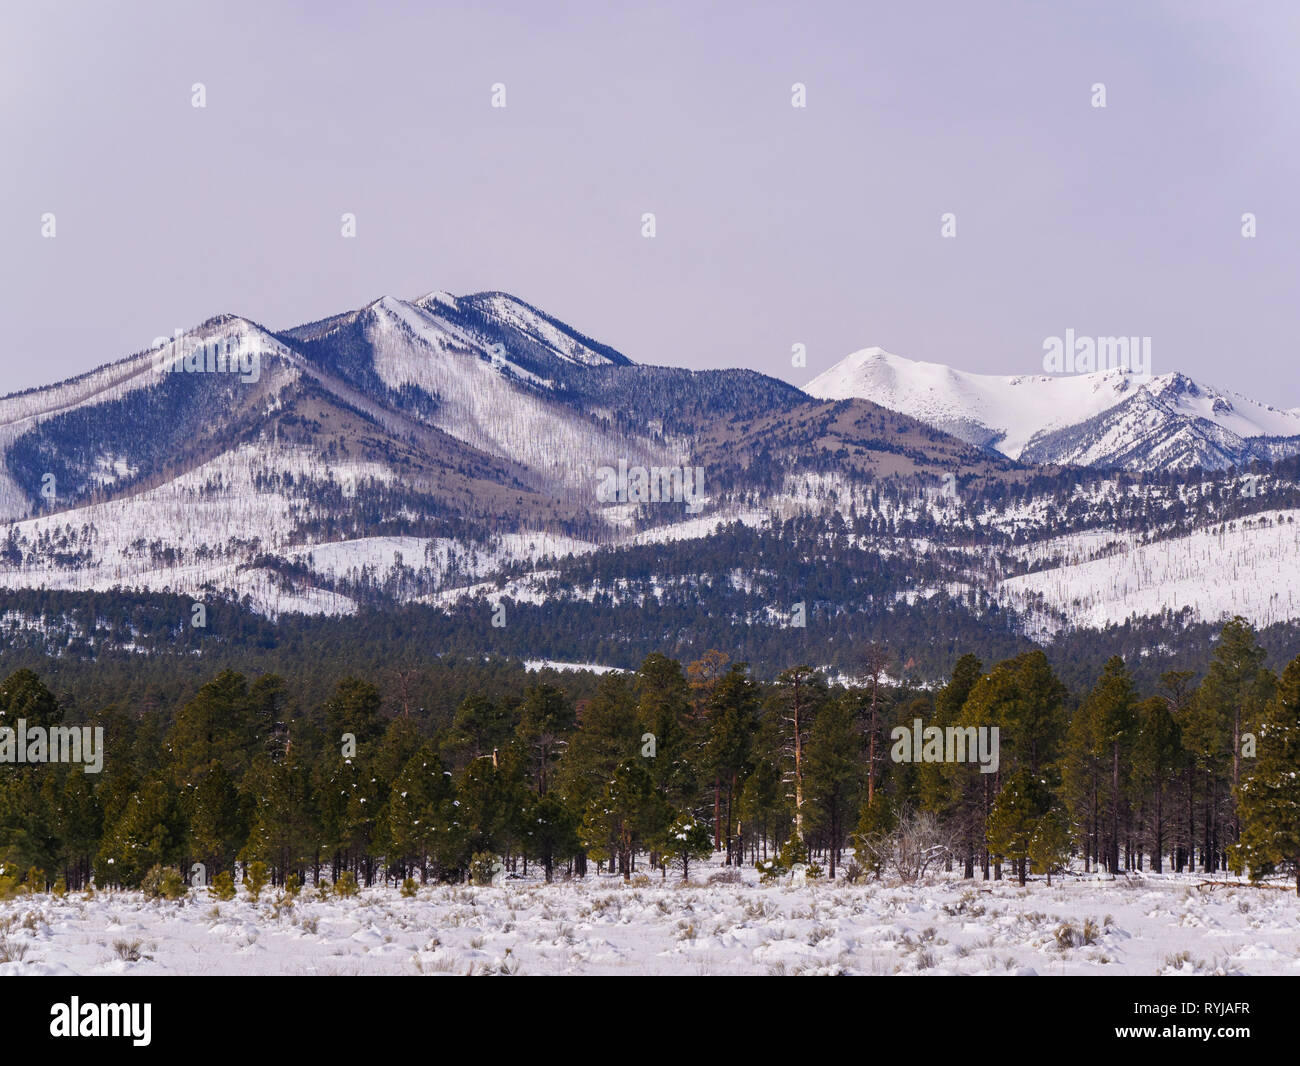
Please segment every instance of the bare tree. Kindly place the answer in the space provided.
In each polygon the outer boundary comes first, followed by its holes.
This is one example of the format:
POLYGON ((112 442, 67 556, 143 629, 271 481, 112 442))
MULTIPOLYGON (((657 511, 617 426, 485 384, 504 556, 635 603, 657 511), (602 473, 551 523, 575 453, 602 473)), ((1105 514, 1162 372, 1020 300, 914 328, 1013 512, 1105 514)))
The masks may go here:
POLYGON ((895 829, 858 840, 858 848, 877 870, 893 872, 903 883, 911 884, 921 880, 932 867, 942 862, 953 852, 948 832, 934 815, 928 812, 905 809, 900 813, 895 829))

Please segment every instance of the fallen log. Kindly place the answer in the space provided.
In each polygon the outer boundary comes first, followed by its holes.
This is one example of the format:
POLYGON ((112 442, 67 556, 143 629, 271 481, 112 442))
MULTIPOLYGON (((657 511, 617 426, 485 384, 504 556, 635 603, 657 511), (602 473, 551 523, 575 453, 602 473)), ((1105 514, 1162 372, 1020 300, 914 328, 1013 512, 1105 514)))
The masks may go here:
POLYGON ((1198 890, 1222 887, 1268 889, 1289 892, 1295 891, 1290 885, 1282 885, 1251 882, 1235 882, 1204 880, 1195 885, 1198 890))

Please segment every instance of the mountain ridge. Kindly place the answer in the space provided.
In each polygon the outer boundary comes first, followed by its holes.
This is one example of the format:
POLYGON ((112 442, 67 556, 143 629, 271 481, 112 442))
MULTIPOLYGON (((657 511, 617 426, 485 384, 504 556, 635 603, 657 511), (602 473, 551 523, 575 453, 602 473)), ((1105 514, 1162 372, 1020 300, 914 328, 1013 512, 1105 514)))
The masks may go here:
MULTIPOLYGON (((117 595, 115 590, 233 600, 262 615, 345 614, 417 604, 482 620, 504 605, 539 633, 549 617, 602 634, 604 644, 682 639, 727 627, 788 627, 797 609, 814 629, 806 644, 905 629, 920 641, 940 627, 1051 635, 1069 628, 1076 613, 1093 624, 1125 621, 1128 611, 1198 613, 1161 590, 1206 586, 1205 618, 1239 602, 1269 625, 1300 614, 1299 600, 1241 593, 1240 582, 1278 583, 1300 506, 1300 476, 1290 437, 1241 437, 1261 406, 1174 374, 1149 387, 1119 373, 1088 380, 1017 376, 1041 404, 1016 426, 995 424, 1003 393, 987 391, 985 407, 957 411, 964 434, 862 397, 819 398, 754 370, 696 370, 640 364, 522 300, 496 291, 457 296, 436 289, 412 301, 384 295, 358 308, 278 331, 231 313, 215 316, 175 338, 67 381, 0 399, 0 588, 117 595), (636 470, 653 492, 601 495, 608 470, 636 470), (1218 574, 1207 544, 1232 544, 1232 569, 1218 574), (1059 414, 1043 397, 1083 396, 1059 414), (1246 454, 1261 465, 1252 473, 1226 467, 1246 454), (1154 579, 1153 542, 1171 560, 1154 579), (690 499, 677 494, 691 470, 690 499)), ((883 364, 899 383, 953 390, 971 377, 937 363, 923 366, 870 349, 856 361, 883 364)), ((1268 409, 1279 427, 1293 415, 1268 409)))
POLYGON ((1227 390, 1202 385, 1179 371, 1152 377, 1122 367, 1072 375, 1031 374, 1007 375, 973 374, 942 364, 913 361, 874 347, 855 352, 811 380, 803 391, 823 399, 863 398, 922 420, 971 443, 1026 462, 1127 469, 1184 469, 1196 466, 1217 470, 1300 451, 1300 412, 1283 410, 1227 390))

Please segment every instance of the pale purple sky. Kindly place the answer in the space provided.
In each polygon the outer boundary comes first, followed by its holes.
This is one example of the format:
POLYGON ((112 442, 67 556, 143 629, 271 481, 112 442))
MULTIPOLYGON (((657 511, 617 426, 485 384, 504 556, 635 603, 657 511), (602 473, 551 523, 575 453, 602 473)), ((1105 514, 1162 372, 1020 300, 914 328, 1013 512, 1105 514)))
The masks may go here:
POLYGON ((0 15, 0 393, 64 378, 147 346, 153 338, 227 310, 279 329, 363 304, 385 293, 410 298, 429 290, 506 289, 642 362, 698 367, 747 366, 802 384, 853 350, 876 344, 902 355, 984 372, 1038 372, 1044 338, 1065 333, 1152 336, 1154 373, 1177 369, 1285 407, 1300 404, 1295 337, 1300 336, 1300 4, 1163 2, 552 3, 38 3, 8 1, 0 15), (940 238, 942 213, 957 214, 957 239, 940 238), (343 211, 356 213, 357 239, 339 236, 343 211), (807 84, 807 109, 790 107, 793 82, 807 84), (789 365, 794 342, 808 346, 807 370, 789 365), (506 84, 507 108, 490 108, 492 83, 506 84), (42 213, 57 214, 57 238, 41 238, 42 213), (1090 106, 1092 83, 1106 83, 1107 108, 1090 106), (1241 237, 1242 213, 1258 216, 1258 237, 1241 237), (192 83, 206 84, 207 109, 191 107, 192 83), (640 218, 655 212, 658 236, 641 238, 640 218))

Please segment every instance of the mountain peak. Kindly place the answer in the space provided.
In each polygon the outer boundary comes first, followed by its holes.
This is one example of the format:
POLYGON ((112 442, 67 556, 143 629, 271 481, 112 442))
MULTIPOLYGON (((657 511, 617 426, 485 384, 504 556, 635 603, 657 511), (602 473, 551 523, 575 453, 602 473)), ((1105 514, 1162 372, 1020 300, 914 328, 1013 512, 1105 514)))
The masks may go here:
POLYGON ((433 290, 426 293, 414 301, 416 305, 427 310, 432 310, 440 305, 447 307, 453 310, 458 310, 457 298, 452 294, 442 290, 433 290))
MULTIPOLYGON (((1067 431, 1093 422, 1139 396, 1157 405, 1157 413, 1119 419, 1106 429, 1102 444, 1092 443, 1090 456, 1124 456, 1123 463, 1138 470, 1150 459, 1145 450, 1185 425, 1213 425, 1245 446, 1252 437, 1300 437, 1300 417, 1254 401, 1202 385, 1179 371, 1152 378, 1123 366, 1082 374, 1028 374, 1008 376, 969 373, 941 364, 913 361, 872 346, 855 352, 811 380, 803 391, 822 399, 862 398, 919 419, 977 446, 992 448, 1011 458, 1062 463, 1083 461, 1074 451, 1052 451, 1077 447, 1078 434, 1067 431)), ((1089 436, 1096 439, 1099 428, 1093 424, 1089 436)))

